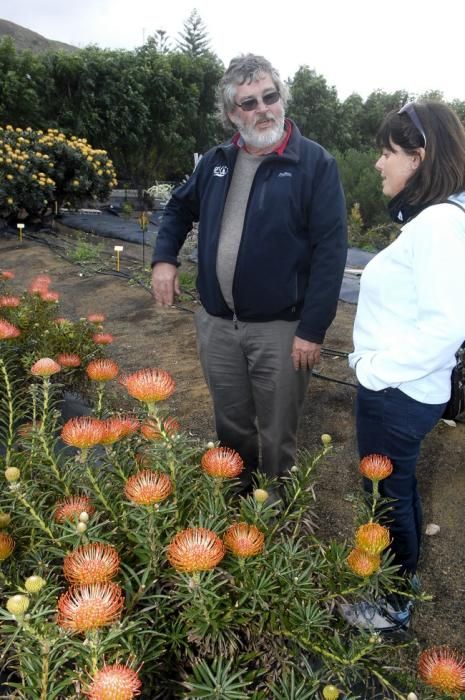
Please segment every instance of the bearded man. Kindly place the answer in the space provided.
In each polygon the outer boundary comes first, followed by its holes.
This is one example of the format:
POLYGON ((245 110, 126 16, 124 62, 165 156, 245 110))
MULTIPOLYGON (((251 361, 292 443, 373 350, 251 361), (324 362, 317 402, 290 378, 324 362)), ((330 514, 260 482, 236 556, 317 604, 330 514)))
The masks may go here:
POLYGON ((344 197, 335 160, 322 146, 302 136, 294 122, 284 116, 289 91, 268 59, 250 54, 233 58, 219 85, 219 107, 224 124, 237 130, 231 141, 214 147, 202 157, 189 181, 175 190, 166 208, 154 249, 152 283, 154 298, 159 305, 171 305, 179 291, 177 256, 194 221, 199 221, 197 286, 203 308, 195 315, 199 356, 213 402, 217 434, 221 443, 238 451, 246 466, 242 476, 244 491, 251 487, 253 473, 259 469, 271 477, 280 477, 294 464, 298 423, 313 366, 318 363, 325 334, 335 315, 347 252, 346 217, 344 197))

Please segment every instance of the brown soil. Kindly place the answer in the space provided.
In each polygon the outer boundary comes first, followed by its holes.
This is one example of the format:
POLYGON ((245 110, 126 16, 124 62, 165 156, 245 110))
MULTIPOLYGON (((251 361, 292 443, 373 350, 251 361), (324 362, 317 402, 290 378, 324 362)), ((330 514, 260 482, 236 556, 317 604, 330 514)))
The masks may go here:
MULTIPOLYGON (((125 278, 115 274, 114 244, 122 245, 122 241, 86 235, 86 240, 103 245, 106 275, 70 263, 57 253, 57 246, 71 248, 76 244, 76 232, 60 227, 56 233, 47 237, 52 246, 27 238, 21 244, 13 234, 0 234, 0 268, 16 270, 15 286, 21 291, 37 273, 48 273, 53 279, 53 289, 62 293, 62 311, 74 319, 96 310, 106 315, 105 329, 116 336, 109 352, 125 371, 158 365, 171 372, 177 381, 177 391, 170 404, 185 429, 206 439, 215 439, 211 405, 197 357, 192 315, 197 303, 190 300, 181 302, 177 308, 162 310, 156 308, 148 290, 137 284, 129 283, 128 276, 142 275, 142 246, 125 243, 121 261, 121 272, 129 274, 125 278)), ((423 499, 425 522, 440 525, 439 535, 424 538, 420 572, 424 590, 432 595, 432 602, 418 605, 414 617, 413 631, 422 647, 445 643, 465 647, 465 615, 463 602, 465 590, 465 542, 463 525, 465 498, 465 423, 451 428, 441 421, 424 442, 418 469, 418 478, 423 499)), ((354 389, 344 384, 313 378, 300 428, 300 446, 311 451, 317 449, 321 433, 331 433, 335 450, 319 468, 316 510, 319 517, 319 533, 323 539, 352 540, 354 529, 353 496, 359 491, 358 464, 354 434, 354 389)), ((340 302, 336 319, 327 336, 325 347, 343 352, 351 349, 351 336, 355 305, 340 302)), ((345 355, 324 355, 320 373, 335 379, 354 382, 345 355)), ((150 257, 150 251, 146 249, 146 262, 150 257)), ((189 269, 189 263, 184 262, 183 269, 189 269)))

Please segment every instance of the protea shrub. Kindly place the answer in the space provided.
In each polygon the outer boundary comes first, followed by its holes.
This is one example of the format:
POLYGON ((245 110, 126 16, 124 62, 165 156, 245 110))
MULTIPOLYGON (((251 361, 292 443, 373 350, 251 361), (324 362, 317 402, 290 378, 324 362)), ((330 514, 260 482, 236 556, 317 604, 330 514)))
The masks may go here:
MULTIPOLYGON (((0 572, 3 664, 10 677, 12 697, 33 698, 153 699, 199 697, 247 698, 293 697, 295 687, 314 697, 370 697, 375 686, 385 698, 396 688, 401 696, 409 668, 399 669, 397 642, 360 634, 339 616, 337 602, 362 600, 397 589, 400 580, 390 562, 388 530, 365 511, 352 547, 339 542, 322 542, 313 524, 315 470, 319 462, 333 447, 331 438, 315 446, 315 453, 300 453, 294 469, 277 481, 258 473, 248 493, 243 491, 243 458, 228 446, 208 447, 202 439, 183 433, 171 403, 176 378, 160 367, 130 371, 103 357, 93 337, 105 319, 99 312, 75 323, 57 316, 56 306, 40 298, 54 282, 42 278, 15 304, 0 307, 4 337, 0 345, 0 421, 3 489, 0 494, 0 572), (55 408, 64 380, 72 377, 92 398, 96 385, 114 386, 99 406, 91 401, 88 415, 62 420, 55 408), (18 373, 25 350, 28 370, 19 384, 18 373), (115 395, 122 391, 127 405, 124 414, 115 395), (45 403, 42 385, 51 390, 45 403), (41 338, 40 354, 34 349, 41 338)), ((462 656, 440 652, 424 658, 419 668, 425 683, 454 691, 462 682, 462 656)), ((390 464, 378 457, 368 464, 370 479, 387 478, 390 464)), ((2 296, 14 296, 9 275, 0 279, 2 296)), ((412 668, 409 688, 417 679, 412 668)))
POLYGON ((92 321, 84 318, 74 320, 61 317, 59 293, 52 288, 53 280, 46 274, 37 275, 29 283, 26 290, 21 294, 18 290, 18 282, 13 270, 1 272, 0 283, 0 358, 13 358, 25 385, 29 382, 31 372, 37 376, 49 376, 52 382, 59 383, 62 387, 87 394, 91 393, 92 389, 86 375, 86 369, 89 364, 98 360, 103 361, 106 353, 105 346, 96 344, 94 338, 96 326, 92 321), (58 364, 63 371, 53 370, 52 361, 58 364), (48 368, 43 362, 48 359, 48 368))

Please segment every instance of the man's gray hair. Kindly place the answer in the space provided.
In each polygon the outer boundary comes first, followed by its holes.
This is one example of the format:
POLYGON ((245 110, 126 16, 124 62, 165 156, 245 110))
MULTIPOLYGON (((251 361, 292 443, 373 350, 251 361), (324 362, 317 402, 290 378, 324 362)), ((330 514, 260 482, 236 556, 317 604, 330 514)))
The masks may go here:
POLYGON ((228 116, 228 112, 232 112, 236 108, 235 96, 237 86, 246 83, 250 84, 266 75, 270 75, 280 95, 285 109, 289 96, 289 89, 285 83, 281 80, 279 73, 265 57, 248 53, 250 54, 242 54, 232 59, 219 84, 217 99, 217 103, 219 116, 224 126, 229 127, 234 126, 228 116))

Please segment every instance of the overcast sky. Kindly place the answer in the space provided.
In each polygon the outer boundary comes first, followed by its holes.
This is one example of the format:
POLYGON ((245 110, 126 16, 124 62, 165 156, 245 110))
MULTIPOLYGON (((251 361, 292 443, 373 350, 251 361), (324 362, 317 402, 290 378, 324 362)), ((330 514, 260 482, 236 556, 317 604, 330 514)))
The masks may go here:
POLYGON ((182 29, 183 23, 195 6, 208 30, 212 50, 227 64, 234 55, 243 52, 261 53, 270 59, 284 78, 292 77, 300 66, 306 65, 325 77, 328 83, 336 88, 341 100, 355 91, 364 98, 376 88, 391 92, 401 88, 416 94, 429 90, 441 90, 446 98, 465 100, 465 0, 388 0, 287 0, 262 2, 258 0, 237 0, 227 3, 222 0, 79 0, 75 3, 64 0, 0 0, 0 18, 16 22, 47 37, 82 47, 92 43, 102 47, 131 49, 141 45, 147 37, 162 28, 174 39, 182 29))

